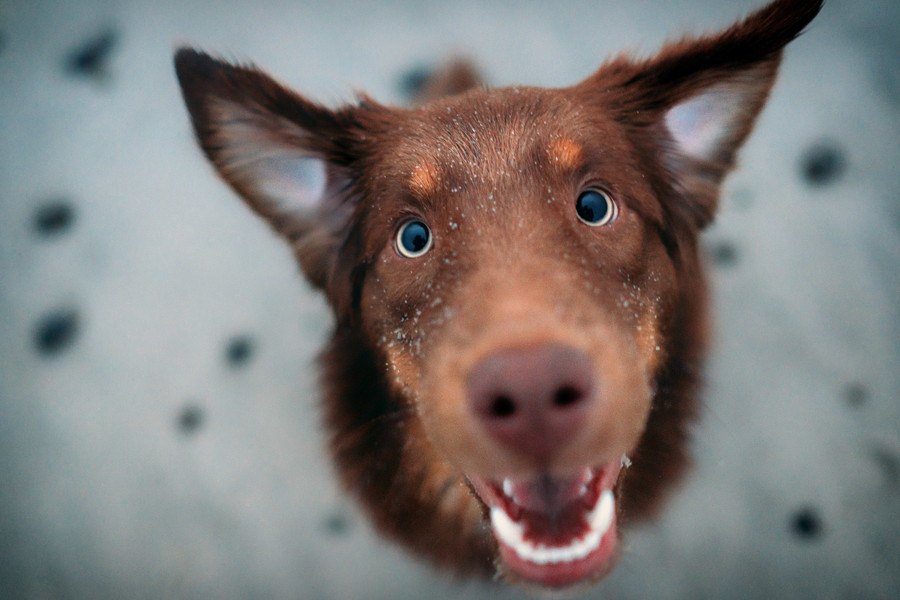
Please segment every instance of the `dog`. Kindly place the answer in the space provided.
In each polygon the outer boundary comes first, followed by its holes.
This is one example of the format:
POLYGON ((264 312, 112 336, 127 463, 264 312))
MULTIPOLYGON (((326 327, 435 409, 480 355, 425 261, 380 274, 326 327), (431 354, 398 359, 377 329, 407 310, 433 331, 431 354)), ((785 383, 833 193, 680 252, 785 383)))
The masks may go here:
POLYGON ((773 87, 785 44, 796 38, 821 9, 821 0, 776 0, 720 33, 670 43, 651 59, 613 58, 580 83, 560 89, 521 87, 486 89, 463 67, 426 85, 428 100, 409 108, 387 107, 362 94, 354 103, 331 109, 295 93, 254 67, 231 65, 189 47, 178 50, 174 64, 199 144, 222 178, 289 243, 308 281, 326 295, 334 315, 334 332, 320 359, 326 425, 336 472, 380 532, 405 546, 414 555, 461 575, 503 576, 510 581, 552 590, 600 580, 614 567, 622 528, 655 515, 689 466, 687 447, 708 339, 707 287, 698 247, 698 235, 714 217, 722 183, 773 87))

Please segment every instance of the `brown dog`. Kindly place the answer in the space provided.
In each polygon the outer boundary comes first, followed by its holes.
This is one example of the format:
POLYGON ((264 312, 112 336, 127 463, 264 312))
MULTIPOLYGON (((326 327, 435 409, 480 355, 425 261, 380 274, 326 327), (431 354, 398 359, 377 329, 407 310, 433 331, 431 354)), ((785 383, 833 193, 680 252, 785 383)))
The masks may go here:
MULTIPOLYGON (((492 574, 497 566, 509 578, 550 588, 601 578, 615 562, 619 526, 652 515, 687 466, 686 445, 707 333, 705 283, 698 257, 698 233, 714 216, 721 184, 773 85, 784 46, 798 35, 821 8, 818 0, 778 0, 718 35, 671 44, 650 60, 614 59, 578 85, 561 89, 472 89, 409 109, 389 108, 365 97, 332 111, 287 89, 254 68, 229 65, 187 48, 176 55, 177 72, 200 144, 223 178, 291 244, 309 281, 327 295, 337 320, 333 337, 321 360, 331 450, 343 483, 360 501, 378 529, 434 563, 462 573, 492 574)), ((464 77, 452 77, 437 89, 466 88, 464 77)))

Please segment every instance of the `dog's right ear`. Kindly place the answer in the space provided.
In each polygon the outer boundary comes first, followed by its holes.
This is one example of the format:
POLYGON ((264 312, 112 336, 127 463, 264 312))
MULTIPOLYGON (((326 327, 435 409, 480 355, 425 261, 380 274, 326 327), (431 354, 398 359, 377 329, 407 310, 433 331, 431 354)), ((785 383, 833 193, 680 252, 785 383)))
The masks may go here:
POLYGON ((606 64, 576 87, 589 106, 600 103, 629 129, 631 136, 647 155, 658 158, 661 171, 678 193, 678 200, 668 204, 684 216, 684 220, 700 228, 710 223, 716 211, 722 181, 735 165, 738 150, 747 138, 775 80, 784 47, 801 33, 822 7, 822 0, 775 0, 729 28, 712 35, 685 38, 666 46, 653 58, 638 61, 622 56, 606 64))
POLYGON ((306 99, 276 82, 256 68, 231 65, 186 47, 175 54, 175 68, 199 144, 224 180, 282 235, 291 243, 307 277, 313 285, 324 288, 355 205, 354 178, 355 167, 365 153, 366 127, 388 110, 367 99, 357 104, 331 110, 306 99))

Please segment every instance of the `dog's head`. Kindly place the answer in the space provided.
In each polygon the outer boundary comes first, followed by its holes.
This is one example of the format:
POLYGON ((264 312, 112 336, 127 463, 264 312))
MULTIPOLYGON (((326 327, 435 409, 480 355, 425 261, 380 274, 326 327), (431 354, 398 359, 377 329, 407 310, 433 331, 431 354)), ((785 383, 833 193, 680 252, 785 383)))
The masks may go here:
POLYGON ((339 351, 357 358, 332 356, 330 414, 335 450, 346 483, 362 495, 380 526, 441 562, 463 565, 466 546, 445 540, 455 532, 479 551, 498 552, 503 571, 519 579, 555 588, 598 577, 612 567, 619 520, 650 511, 684 463, 683 438, 703 335, 703 293, 696 252, 696 233, 713 218, 721 182, 771 90, 783 48, 817 12, 821 2, 780 0, 717 36, 673 43, 651 60, 614 59, 580 84, 564 89, 511 88, 471 91, 409 109, 389 108, 366 98, 333 111, 301 97, 253 68, 228 65, 189 49, 177 53, 176 68, 200 143, 222 176, 291 243, 308 279, 327 294, 337 319, 339 351), (494 543, 478 525, 489 521, 494 543), (633 459, 633 475, 622 470, 633 459))

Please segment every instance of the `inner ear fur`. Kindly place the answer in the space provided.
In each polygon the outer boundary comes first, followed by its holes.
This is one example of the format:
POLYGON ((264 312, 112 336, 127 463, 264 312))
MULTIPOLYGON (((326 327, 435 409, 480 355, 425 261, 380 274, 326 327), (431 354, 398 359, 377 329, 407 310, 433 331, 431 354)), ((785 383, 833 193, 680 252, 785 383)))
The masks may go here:
POLYGON ((599 105, 632 131, 636 143, 643 145, 639 150, 648 154, 658 168, 668 174, 666 183, 684 204, 678 208, 698 228, 711 222, 716 210, 721 182, 735 164, 738 149, 744 143, 765 103, 775 80, 784 46, 797 37, 822 7, 822 0, 776 0, 722 32, 704 37, 689 37, 667 45, 654 57, 640 61, 620 55, 573 89, 589 104, 599 105))

